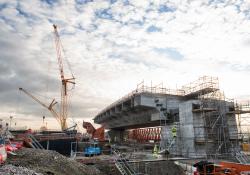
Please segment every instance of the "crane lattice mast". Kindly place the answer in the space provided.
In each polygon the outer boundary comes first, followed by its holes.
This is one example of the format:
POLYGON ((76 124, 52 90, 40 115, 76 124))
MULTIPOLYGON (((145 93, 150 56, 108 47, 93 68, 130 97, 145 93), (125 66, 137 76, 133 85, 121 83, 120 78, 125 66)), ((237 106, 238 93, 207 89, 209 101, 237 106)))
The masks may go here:
POLYGON ((68 96, 69 98, 68 89, 68 85, 69 83, 74 85, 75 83, 75 79, 72 73, 71 74, 72 77, 70 78, 65 78, 63 66, 63 55, 65 55, 60 38, 59 34, 57 30, 57 26, 55 24, 53 25, 54 31, 55 41, 57 57, 58 62, 59 66, 59 70, 61 79, 61 96, 60 115, 60 121, 62 130, 63 130, 67 129, 67 125, 66 121, 68 116, 68 96))

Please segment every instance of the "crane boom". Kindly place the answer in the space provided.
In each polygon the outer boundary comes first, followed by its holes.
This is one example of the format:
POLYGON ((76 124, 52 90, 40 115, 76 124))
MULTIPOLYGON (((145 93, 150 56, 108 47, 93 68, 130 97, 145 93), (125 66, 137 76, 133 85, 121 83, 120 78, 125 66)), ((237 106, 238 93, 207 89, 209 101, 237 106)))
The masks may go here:
POLYGON ((51 103, 49 104, 51 105, 46 105, 46 104, 42 102, 37 98, 26 90, 22 88, 19 88, 19 90, 23 92, 37 102, 44 107, 48 109, 57 120, 59 122, 60 122, 60 118, 58 114, 53 108, 54 105, 58 103, 56 102, 54 98, 51 103))
POLYGON ((64 72, 63 68, 62 55, 61 43, 59 33, 58 35, 57 27, 54 23, 53 25, 54 29, 55 40, 56 48, 57 56, 59 67, 60 74, 61 78, 61 80, 64 80, 64 72))
POLYGON ((70 78, 65 78, 63 66, 63 54, 65 54, 63 49, 59 34, 57 30, 57 26, 54 24, 53 26, 54 30, 55 42, 57 57, 59 68, 60 75, 61 79, 62 86, 61 87, 61 99, 60 112, 60 116, 61 126, 62 130, 63 130, 67 129, 67 125, 66 121, 68 117, 68 84, 75 84, 75 79, 72 73, 71 72, 72 77, 70 78))

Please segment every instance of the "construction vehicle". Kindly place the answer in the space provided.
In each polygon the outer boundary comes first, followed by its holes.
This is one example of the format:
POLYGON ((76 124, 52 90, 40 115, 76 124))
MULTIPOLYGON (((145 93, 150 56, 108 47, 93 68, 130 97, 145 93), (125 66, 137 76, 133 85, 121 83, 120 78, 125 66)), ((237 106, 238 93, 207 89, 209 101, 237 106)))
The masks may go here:
POLYGON ((64 51, 56 25, 53 25, 54 30, 55 42, 57 57, 59 68, 60 75, 61 81, 61 98, 60 109, 58 113, 54 108, 55 104, 57 104, 57 103, 54 98, 51 103, 48 105, 47 105, 42 102, 37 98, 26 90, 22 88, 19 88, 19 90, 23 92, 29 96, 43 106, 48 109, 60 124, 62 130, 67 130, 67 123, 66 121, 68 117, 69 97, 69 84, 72 84, 72 88, 75 84, 75 79, 72 73, 69 63, 66 59, 64 51), (65 75, 63 67, 63 60, 66 60, 71 74, 70 77, 71 78, 65 78, 65 75))
POLYGON ((98 145, 98 141, 96 140, 92 140, 87 147, 85 147, 84 151, 84 155, 87 157, 95 156, 96 155, 100 155, 101 153, 101 149, 98 145))
POLYGON ((87 133, 91 135, 91 139, 95 140, 96 139, 99 141, 105 141, 104 132, 104 128, 103 126, 99 128, 95 129, 93 125, 91 123, 83 121, 83 128, 86 129, 87 133))
POLYGON ((250 165, 237 163, 229 162, 220 162, 216 164, 212 162, 205 161, 202 161, 195 163, 193 166, 197 168, 197 171, 193 173, 195 174, 193 175, 249 175, 250 173, 250 165))

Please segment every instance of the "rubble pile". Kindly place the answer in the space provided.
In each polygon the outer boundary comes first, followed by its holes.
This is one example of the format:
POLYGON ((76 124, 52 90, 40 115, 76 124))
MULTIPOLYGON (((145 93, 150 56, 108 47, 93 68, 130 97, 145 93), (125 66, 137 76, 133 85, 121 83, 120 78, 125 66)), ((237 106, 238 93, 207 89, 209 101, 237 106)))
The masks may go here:
MULTIPOLYGON (((96 169, 92 167, 89 167, 80 163, 70 159, 54 151, 48 150, 43 150, 27 148, 23 148, 23 149, 16 151, 17 155, 10 155, 7 160, 6 164, 10 164, 14 166, 19 167, 19 166, 27 168, 34 171, 35 172, 47 175, 47 174, 52 175, 67 175, 71 174, 78 175, 102 175, 102 173, 96 169)), ((19 175, 19 174, 12 173, 12 174, 19 175)), ((0 168, 1 170, 3 167, 0 168)))
POLYGON ((0 175, 44 175, 40 173, 37 173, 34 171, 24 167, 19 167, 8 164, 9 165, 5 165, 0 168, 0 175))

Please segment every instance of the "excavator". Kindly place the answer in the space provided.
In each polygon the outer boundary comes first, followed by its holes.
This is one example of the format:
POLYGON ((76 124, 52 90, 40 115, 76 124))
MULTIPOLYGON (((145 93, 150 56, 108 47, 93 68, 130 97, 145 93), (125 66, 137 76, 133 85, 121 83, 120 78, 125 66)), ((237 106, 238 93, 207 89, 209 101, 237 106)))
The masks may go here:
POLYGON ((218 164, 211 162, 205 161, 201 161, 196 163, 192 166, 196 167, 197 171, 193 173, 195 174, 193 175, 250 175, 250 165, 248 164, 243 164, 231 162, 219 162, 218 164))
POLYGON ((100 142, 105 141, 104 132, 104 128, 103 126, 99 128, 95 129, 93 125, 89 122, 87 122, 83 121, 83 128, 86 129, 87 133, 91 135, 91 139, 100 141, 102 141, 100 142))

